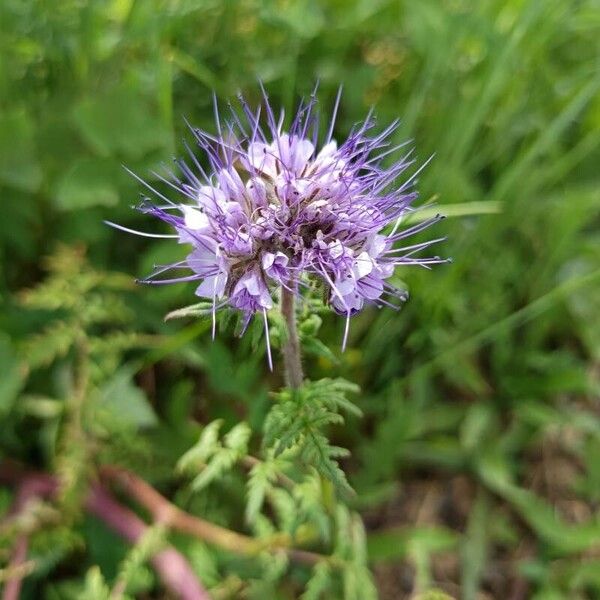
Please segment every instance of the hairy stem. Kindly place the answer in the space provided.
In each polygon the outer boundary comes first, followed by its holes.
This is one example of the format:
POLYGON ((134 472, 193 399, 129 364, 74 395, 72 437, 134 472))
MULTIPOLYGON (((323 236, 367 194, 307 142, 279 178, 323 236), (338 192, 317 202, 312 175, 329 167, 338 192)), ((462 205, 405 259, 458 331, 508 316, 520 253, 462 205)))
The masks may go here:
POLYGON ((282 349, 284 358, 285 376, 286 384, 291 388, 296 389, 302 386, 303 380, 303 375, 301 359, 301 351, 296 321, 294 298, 293 292, 282 286, 281 297, 281 311, 287 326, 287 337, 282 349))

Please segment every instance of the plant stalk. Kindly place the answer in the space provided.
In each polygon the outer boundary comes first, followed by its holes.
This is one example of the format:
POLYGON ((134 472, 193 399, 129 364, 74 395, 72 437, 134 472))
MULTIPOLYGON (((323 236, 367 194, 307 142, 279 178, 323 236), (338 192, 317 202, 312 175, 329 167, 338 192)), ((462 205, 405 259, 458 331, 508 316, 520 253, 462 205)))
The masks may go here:
MULTIPOLYGON (((181 553, 171 546, 167 545, 152 557, 151 561, 161 580, 174 597, 184 600, 209 600, 210 596, 197 578, 194 570, 181 553)), ((96 516, 122 537, 136 545, 149 528, 134 512, 117 502, 105 487, 96 481, 90 488, 85 503, 87 510, 96 516)), ((60 491, 61 484, 57 478, 44 473, 30 473, 22 472, 13 463, 0 463, 0 483, 20 483, 20 490, 17 500, 16 509, 23 510, 21 504, 36 496, 55 498, 60 491)), ((19 596, 23 574, 15 568, 16 574, 5 585, 3 600, 16 600, 19 596)), ((20 536, 17 540, 11 563, 11 567, 17 567, 25 561, 27 552, 27 540, 20 536)))
POLYGON ((281 293, 281 311, 285 321, 287 329, 287 336, 282 349, 284 361, 285 377, 286 385, 292 389, 296 389, 302 386, 303 380, 303 375, 301 359, 301 350, 296 321, 294 295, 291 291, 282 286, 281 293))

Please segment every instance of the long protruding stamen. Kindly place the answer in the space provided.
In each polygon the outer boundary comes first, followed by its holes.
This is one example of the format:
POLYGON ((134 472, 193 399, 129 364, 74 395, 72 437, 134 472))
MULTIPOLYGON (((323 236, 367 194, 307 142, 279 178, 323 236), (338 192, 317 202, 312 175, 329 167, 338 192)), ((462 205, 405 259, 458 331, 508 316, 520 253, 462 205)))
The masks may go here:
POLYGON ((212 319, 212 339, 214 342, 216 335, 216 291, 218 278, 218 274, 214 279, 213 288, 213 301, 211 313, 212 319))
POLYGON ((327 144, 331 141, 336 121, 341 98, 343 89, 342 84, 338 89, 330 123, 325 143, 327 144))
POLYGON ((342 86, 337 90, 330 120, 321 133, 316 86, 309 98, 302 101, 287 128, 283 111, 275 111, 261 82, 262 102, 254 112, 240 94, 241 110, 228 104, 231 114, 222 120, 216 96, 212 100, 217 133, 207 133, 188 124, 196 142, 186 146, 190 159, 175 160, 176 167, 155 172, 152 185, 130 172, 150 193, 145 192, 139 209, 171 226, 172 234, 146 233, 107 221, 109 225, 126 232, 150 238, 176 239, 194 248, 183 261, 157 267, 144 283, 156 285, 196 280, 196 294, 207 300, 206 314, 211 313, 213 340, 217 329, 217 312, 223 305, 242 312, 244 332, 253 318, 262 312, 269 369, 274 369, 267 311, 277 286, 281 293, 281 311, 288 327, 288 339, 282 344, 288 386, 298 388, 303 384, 300 344, 296 323, 294 301, 308 302, 316 279, 327 288, 327 302, 345 319, 342 346, 344 352, 349 341, 351 316, 365 305, 393 306, 405 296, 390 283, 394 267, 412 265, 428 268, 445 260, 436 256, 422 257, 420 253, 444 238, 403 243, 404 239, 416 235, 442 218, 438 216, 407 225, 402 219, 415 211, 417 177, 432 158, 417 166, 411 149, 392 162, 387 158, 410 142, 394 144, 399 120, 380 128, 370 109, 366 118, 351 129, 345 141, 339 144, 332 142, 341 104, 342 86), (203 154, 201 161, 196 155, 198 147, 203 154), (168 271, 169 279, 157 279, 168 271))
POLYGON ((350 320, 351 314, 349 309, 346 315, 344 333, 342 344, 342 352, 345 352, 348 338, 349 334, 349 330, 350 320))
POLYGON ((262 311, 263 312, 264 328, 268 362, 270 370, 273 371, 273 364, 271 350, 269 329, 267 315, 266 310, 264 307, 262 311))
POLYGON ((125 232, 130 233, 144 237, 153 238, 172 239, 176 239, 180 236, 176 234, 155 234, 131 229, 107 220, 104 220, 103 222, 113 228, 118 229, 125 232))

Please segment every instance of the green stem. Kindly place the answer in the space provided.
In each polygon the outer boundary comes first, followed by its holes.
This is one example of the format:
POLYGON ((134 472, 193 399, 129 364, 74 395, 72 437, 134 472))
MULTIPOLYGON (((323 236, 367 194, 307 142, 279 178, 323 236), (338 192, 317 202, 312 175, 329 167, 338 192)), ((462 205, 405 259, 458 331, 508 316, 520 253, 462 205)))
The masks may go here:
POLYGON ((297 328, 293 292, 282 286, 281 297, 281 311, 286 323, 287 331, 287 337, 283 345, 282 351, 283 351, 286 384, 291 388, 296 389, 302 386, 303 380, 303 375, 301 359, 301 350, 297 328))

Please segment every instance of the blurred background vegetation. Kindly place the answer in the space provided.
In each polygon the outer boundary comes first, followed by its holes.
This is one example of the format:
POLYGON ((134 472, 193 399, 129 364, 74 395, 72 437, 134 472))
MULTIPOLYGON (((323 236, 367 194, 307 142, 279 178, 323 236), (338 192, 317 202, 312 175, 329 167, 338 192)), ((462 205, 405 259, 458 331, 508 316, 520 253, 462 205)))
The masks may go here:
MULTIPOLYGON (((124 164, 143 176, 183 151, 184 119, 213 132, 212 90, 223 103, 241 90, 255 103, 261 79, 275 104, 290 108, 320 80, 319 98, 326 113, 341 82, 345 87, 336 134, 340 140, 373 104, 381 124, 402 118, 397 140, 413 138, 420 160, 436 155, 419 180, 420 196, 449 217, 434 233, 448 236, 442 251, 455 262, 429 272, 407 269, 399 273, 412 297, 401 312, 368 310, 354 320, 348 352, 339 353, 342 322, 326 315, 320 337, 334 355, 307 358, 306 369, 311 378, 344 376, 363 388, 356 401, 365 415, 331 431, 336 443, 352 452, 342 464, 357 495, 351 500, 366 524, 368 556, 381 599, 412 598, 434 587, 457 599, 600 598, 600 318, 600 93, 600 4, 593 0, 1 0, 0 11, 0 457, 31 468, 65 474, 69 483, 61 496, 58 516, 52 512, 30 551, 35 561, 21 591, 24 598, 74 598, 100 572, 111 583, 129 547, 91 516, 64 518, 81 499, 80 485, 92 464, 115 463, 132 467, 172 500, 215 522, 243 531, 244 487, 236 478, 215 484, 192 502, 174 466, 205 424, 219 417, 227 430, 244 418, 259 433, 269 406, 268 390, 281 386, 280 375, 269 373, 263 356, 225 330, 211 343, 205 323, 162 321, 168 311, 193 302, 193 286, 137 287, 131 280, 184 253, 177 244, 125 235, 104 226, 103 218, 144 230, 158 226, 132 209, 141 186, 121 168, 124 164), (77 425, 80 378, 72 348, 83 348, 90 359, 94 443, 60 433, 77 425)), ((183 551, 218 597, 298 598, 301 572, 285 585, 220 588, 223 581, 261 577, 199 543, 175 535, 168 540, 183 551)), ((143 557, 130 556, 128 581, 141 597, 164 597, 143 557)), ((11 487, 0 488, 0 508, 6 515, 15 498, 11 487)), ((10 534, 3 530, 0 564, 6 565, 11 551, 10 534)))

